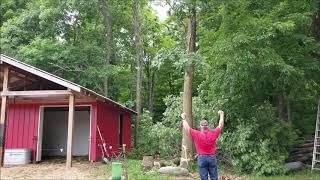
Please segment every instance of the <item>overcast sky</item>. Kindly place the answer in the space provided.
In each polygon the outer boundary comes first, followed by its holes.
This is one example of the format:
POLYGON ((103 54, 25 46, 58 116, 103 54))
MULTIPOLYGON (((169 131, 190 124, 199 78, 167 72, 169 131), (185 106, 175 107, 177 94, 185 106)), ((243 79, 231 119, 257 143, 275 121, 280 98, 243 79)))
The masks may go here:
POLYGON ((163 0, 162 1, 160 0, 156 1, 155 1, 151 3, 151 8, 155 11, 158 16, 160 20, 160 21, 164 21, 167 17, 168 15, 167 13, 169 9, 169 6, 165 4, 163 0))

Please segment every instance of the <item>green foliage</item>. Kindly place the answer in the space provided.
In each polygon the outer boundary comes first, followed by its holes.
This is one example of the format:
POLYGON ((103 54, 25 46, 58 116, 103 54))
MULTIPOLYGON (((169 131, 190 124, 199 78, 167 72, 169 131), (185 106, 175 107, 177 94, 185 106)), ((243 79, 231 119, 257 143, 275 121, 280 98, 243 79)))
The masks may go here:
MULTIPOLYGON (((128 179, 150 180, 156 179, 154 180, 161 179, 172 179, 174 178, 166 175, 164 175, 160 174, 157 169, 153 169, 149 171, 145 172, 143 171, 142 162, 141 160, 129 159, 128 158, 124 165, 122 166, 126 166, 128 171, 128 179)), ((111 175, 112 165, 110 164, 106 164, 105 167, 106 173, 111 175)))
POLYGON ((202 20, 199 33, 202 37, 199 43, 202 54, 206 59, 207 66, 203 66, 203 75, 207 78, 200 84, 199 91, 201 99, 214 107, 219 107, 226 112, 226 127, 221 137, 221 150, 231 155, 235 170, 240 173, 271 175, 284 173, 282 168, 290 147, 297 138, 297 132, 304 132, 299 136, 310 137, 313 130, 314 119, 308 119, 312 115, 316 114, 315 103, 319 89, 320 79, 316 74, 320 73, 320 64, 313 52, 319 52, 319 45, 309 33, 309 25, 311 21, 311 4, 306 1, 261 1, 243 0, 241 1, 227 1, 219 2, 215 1, 205 2, 201 5, 202 9, 201 14, 202 20), (286 110, 281 109, 281 102, 279 97, 283 97, 286 110), (308 131, 305 123, 310 121, 311 127, 308 131), (213 18, 211 9, 215 9, 213 18), (303 107, 310 107, 307 111, 303 107))
MULTIPOLYGON (((181 96, 176 97, 171 95, 165 98, 164 100, 167 107, 166 111, 163 113, 164 117, 162 121, 165 126, 170 127, 181 130, 182 126, 181 122, 181 118, 180 116, 182 112, 182 93, 181 96)), ((199 97, 193 97, 193 127, 197 129, 200 121, 202 119, 207 119, 208 122, 210 127, 213 128, 217 125, 217 109, 204 103, 199 97)))
POLYGON ((177 154, 179 151, 179 149, 175 148, 176 144, 179 144, 181 140, 179 139, 180 134, 179 130, 169 127, 165 126, 160 122, 154 124, 151 116, 149 112, 145 110, 140 120, 139 127, 139 148, 134 150, 129 157, 140 158, 144 155, 153 155, 159 153, 163 157, 172 157, 173 154, 177 154))
POLYGON ((248 120, 238 119, 240 123, 233 129, 226 127, 220 138, 218 145, 219 149, 225 153, 232 156, 234 168, 239 173, 253 173, 259 175, 272 175, 284 173, 283 166, 285 160, 288 154, 289 149, 296 139, 297 135, 289 123, 278 123, 274 115, 276 110, 269 104, 267 103, 260 106, 251 108, 250 119, 248 120))
POLYGON ((319 177, 320 173, 317 171, 310 171, 310 169, 305 169, 303 170, 291 173, 287 175, 277 176, 270 177, 262 176, 253 176, 245 177, 245 179, 252 180, 300 180, 304 179, 315 180, 319 179, 319 177))
MULTIPOLYGON (((206 0, 177 0, 165 2, 170 4, 170 14, 165 22, 160 22, 156 15, 149 6, 149 1, 143 1, 141 10, 141 34, 144 56, 142 99, 144 108, 149 110, 144 112, 139 125, 140 148, 133 151, 131 156, 139 156, 158 152, 164 157, 179 157, 181 145, 181 123, 182 101, 181 94, 183 79, 183 68, 191 62, 196 67, 193 79, 193 127, 197 128, 200 118, 207 118, 213 128, 217 122, 216 113, 219 108, 226 111, 225 129, 219 141, 219 148, 231 156, 235 170, 240 173, 271 175, 282 173, 282 165, 286 158, 288 150, 295 139, 309 138, 313 134, 317 100, 320 92, 320 63, 319 59, 320 45, 313 34, 314 18, 319 12, 319 1, 295 0, 230 0, 226 1, 206 0), (185 50, 186 25, 191 5, 195 5, 197 10, 197 52, 188 56, 185 50)), ((122 1, 110 0, 110 8, 113 21, 113 33, 115 61, 107 66, 105 62, 105 32, 100 0, 39 0, 3 0, 0 5, 1 45, 1 53, 18 58, 45 70, 80 84, 101 93, 103 92, 103 80, 108 77, 110 84, 110 98, 123 103, 130 108, 134 108, 135 90, 135 63, 133 46, 132 13, 132 1, 122 1)))

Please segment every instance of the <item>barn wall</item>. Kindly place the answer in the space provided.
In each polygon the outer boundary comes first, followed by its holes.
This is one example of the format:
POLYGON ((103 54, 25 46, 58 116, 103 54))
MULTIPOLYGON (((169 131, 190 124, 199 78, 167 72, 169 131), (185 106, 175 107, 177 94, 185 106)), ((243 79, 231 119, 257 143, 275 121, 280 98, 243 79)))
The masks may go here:
MULTIPOLYGON (((97 126, 99 127, 102 136, 107 145, 107 147, 111 146, 114 148, 112 149, 117 149, 119 147, 118 128, 118 115, 117 117, 118 111, 117 112, 116 109, 106 103, 98 102, 97 111, 97 126)), ((99 144, 102 144, 101 141, 98 131, 97 132, 96 137, 97 147, 96 151, 97 155, 98 162, 101 158, 102 153, 99 144)))
POLYGON ((32 149, 32 160, 34 157, 34 153, 36 150, 37 141, 38 133, 39 108, 41 106, 34 104, 29 104, 25 105, 17 104, 13 105, 11 104, 8 108, 7 120, 6 122, 7 124, 6 133, 5 148, 28 148, 32 149))
MULTIPOLYGON (((120 146, 119 145, 119 113, 122 112, 119 108, 113 106, 105 103, 99 102, 97 104, 97 124, 99 127, 102 135, 107 145, 107 147, 112 146, 114 150, 118 150, 120 146)), ((123 118, 123 143, 127 145, 127 146, 128 151, 131 147, 130 117, 130 113, 125 112, 123 118)), ((96 143, 97 141, 96 150, 96 155, 97 155, 95 160, 99 161, 101 158, 102 153, 99 144, 101 144, 100 136, 99 135, 97 130, 96 133, 96 143)))
POLYGON ((131 148, 131 114, 129 113, 124 113, 123 116, 123 143, 126 144, 126 149, 129 151, 131 148))
MULTIPOLYGON (((37 149, 38 132, 39 112, 40 106, 67 106, 67 104, 65 103, 31 104, 29 103, 27 104, 9 104, 8 109, 6 124, 7 124, 6 133, 5 145, 5 149, 16 148, 27 148, 32 149, 32 161, 34 158, 34 154, 36 153, 37 149)), ((90 160, 96 160, 96 129, 97 107, 97 102, 92 102, 90 103, 76 103, 76 105, 91 105, 91 132, 90 141, 91 139, 90 145, 91 149, 90 150, 90 160)))
MULTIPOLYGON (((36 153, 37 148, 36 148, 38 136, 38 130, 39 112, 40 106, 65 106, 68 104, 56 103, 50 103, 46 104, 10 104, 8 107, 6 136, 5 147, 6 149, 11 148, 27 148, 32 149, 32 160, 34 157, 34 153, 36 153)), ((94 102, 90 103, 80 103, 75 105, 91 105, 91 119, 90 154, 90 160, 97 161, 101 160, 101 150, 98 144, 101 143, 99 135, 97 129, 97 124, 99 125, 102 134, 106 142, 110 145, 115 149, 119 149, 119 115, 120 109, 111 105, 105 103, 99 102, 94 102)), ((130 117, 130 113, 126 112, 123 115, 123 141, 127 146, 127 150, 130 150, 131 146, 131 136, 130 117)))

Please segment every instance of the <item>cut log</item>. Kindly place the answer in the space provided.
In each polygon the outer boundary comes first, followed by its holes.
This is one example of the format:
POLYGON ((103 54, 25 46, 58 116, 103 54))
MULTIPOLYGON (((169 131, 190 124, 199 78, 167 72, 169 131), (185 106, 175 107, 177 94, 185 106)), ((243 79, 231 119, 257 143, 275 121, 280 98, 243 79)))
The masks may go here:
POLYGON ((142 166, 143 166, 144 171, 148 171, 152 169, 154 164, 154 161, 153 156, 143 156, 142 166))
POLYGON ((187 169, 180 167, 176 167, 168 166, 166 167, 161 167, 159 170, 160 173, 164 174, 168 174, 178 176, 187 176, 189 175, 189 171, 187 169))
POLYGON ((295 162, 293 162, 287 163, 285 165, 285 169, 287 172, 290 171, 301 170, 299 169, 303 168, 303 163, 299 161, 295 162))
POLYGON ((294 159, 297 161, 306 161, 311 160, 311 158, 307 156, 302 157, 294 159))
POLYGON ((289 153, 297 153, 298 152, 303 153, 307 152, 305 153, 312 152, 313 151, 313 147, 307 147, 303 148, 293 148, 293 150, 289 153))
POLYGON ((306 143, 298 146, 295 148, 300 148, 309 147, 313 147, 314 146, 314 142, 308 142, 310 143, 306 143))

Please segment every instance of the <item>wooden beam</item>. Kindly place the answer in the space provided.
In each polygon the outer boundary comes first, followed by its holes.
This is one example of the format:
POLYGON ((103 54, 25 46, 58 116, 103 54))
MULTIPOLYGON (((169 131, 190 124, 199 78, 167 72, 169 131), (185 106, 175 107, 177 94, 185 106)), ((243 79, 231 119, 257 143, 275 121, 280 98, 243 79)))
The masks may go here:
POLYGON ((72 166, 72 150, 73 136, 74 120, 75 102, 75 98, 74 94, 71 94, 69 97, 69 105, 68 122, 68 128, 67 145, 67 151, 66 168, 71 168, 72 166))
POLYGON ((72 94, 71 91, 67 90, 39 90, 35 91, 7 91, 1 92, 1 96, 17 97, 55 97, 71 95, 72 94))
MULTIPOLYGON (((7 102, 7 98, 6 96, 2 96, 1 98, 1 102, 0 127, 0 164, 1 168, 3 166, 4 154, 5 139, 6 127, 6 116, 7 102)), ((5 66, 4 71, 3 83, 2 88, 3 86, 3 92, 5 92, 8 90, 9 74, 9 70, 8 66, 5 66)))
MULTIPOLYGON (((13 99, 8 99, 8 103, 21 104, 39 104, 54 105, 58 105, 56 104, 63 105, 68 105, 69 99, 70 98, 66 99, 50 98, 37 99, 21 98, 14 98, 16 99, 11 98, 13 99)), ((79 105, 84 104, 89 104, 89 105, 96 102, 96 101, 89 99, 78 99, 78 97, 76 101, 79 105)), ((1 103, 1 99, 0 101, 1 103)))

